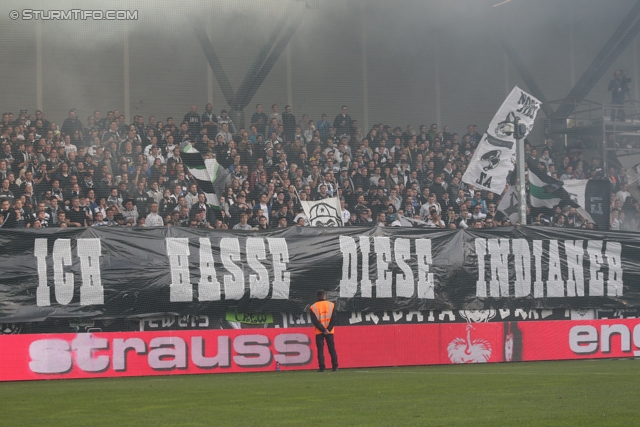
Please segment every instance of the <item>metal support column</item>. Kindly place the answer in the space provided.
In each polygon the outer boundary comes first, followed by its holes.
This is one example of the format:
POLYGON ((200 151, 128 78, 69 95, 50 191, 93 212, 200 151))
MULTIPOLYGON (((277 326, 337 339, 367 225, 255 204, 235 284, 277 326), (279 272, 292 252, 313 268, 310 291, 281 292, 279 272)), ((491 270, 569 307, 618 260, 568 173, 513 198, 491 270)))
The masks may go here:
POLYGON ((526 209, 527 205, 526 200, 526 190, 525 167, 525 159, 524 140, 518 139, 520 140, 516 140, 516 150, 518 166, 517 167, 517 178, 516 183, 519 196, 519 221, 520 225, 526 225, 527 221, 526 222, 527 214, 526 209))
POLYGON ((519 205, 519 210, 518 221, 520 225, 527 225, 527 214, 526 210, 527 206, 526 199, 525 159, 524 140, 524 136, 526 132, 526 128, 524 124, 520 124, 519 118, 516 116, 514 124, 514 136, 516 139, 516 154, 517 164, 516 187, 518 191, 519 205))
POLYGON ((602 142, 603 158, 603 172, 606 173, 607 163, 607 145, 606 122, 606 104, 602 104, 602 132, 603 138, 602 142))

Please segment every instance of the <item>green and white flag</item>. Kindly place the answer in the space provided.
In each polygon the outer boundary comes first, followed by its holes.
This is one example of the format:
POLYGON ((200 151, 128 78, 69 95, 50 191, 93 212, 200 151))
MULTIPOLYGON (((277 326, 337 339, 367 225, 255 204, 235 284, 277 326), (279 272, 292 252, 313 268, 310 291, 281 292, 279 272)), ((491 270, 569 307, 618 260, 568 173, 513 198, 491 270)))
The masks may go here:
POLYGON ((529 168, 529 185, 531 206, 552 208, 558 205, 570 206, 575 207, 578 213, 588 221, 594 223, 598 229, 609 230, 609 220, 610 212, 608 207, 609 199, 609 183, 605 180, 573 180, 561 181, 553 178, 540 170, 535 161, 529 160, 527 164, 529 168))
POLYGON ((528 174, 529 180, 530 202, 532 207, 540 207, 553 208, 561 202, 565 195, 562 187, 563 183, 560 181, 555 179, 538 169, 534 161, 529 161, 528 164, 529 169, 528 174))

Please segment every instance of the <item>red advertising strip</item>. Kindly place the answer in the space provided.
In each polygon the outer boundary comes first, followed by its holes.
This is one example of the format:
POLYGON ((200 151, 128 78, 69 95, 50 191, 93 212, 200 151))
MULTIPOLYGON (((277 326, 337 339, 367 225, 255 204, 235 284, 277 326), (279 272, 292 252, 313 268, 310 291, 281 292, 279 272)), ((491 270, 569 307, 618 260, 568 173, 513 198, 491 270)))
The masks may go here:
MULTIPOLYGON (((290 328, 286 329, 264 329, 61 334, 0 335, 0 381, 194 374, 237 372, 275 371, 277 366, 282 370, 317 369, 314 332, 312 328, 290 328)), ((337 328, 335 340, 341 368, 519 361, 628 357, 640 356, 640 319, 619 320, 565 321, 449 324, 419 324, 388 326, 357 326, 337 328)))
POLYGON ((640 357, 640 319, 607 319, 605 320, 581 321, 520 322, 519 327, 522 332, 523 341, 522 352, 524 360, 557 360, 576 359, 640 357))

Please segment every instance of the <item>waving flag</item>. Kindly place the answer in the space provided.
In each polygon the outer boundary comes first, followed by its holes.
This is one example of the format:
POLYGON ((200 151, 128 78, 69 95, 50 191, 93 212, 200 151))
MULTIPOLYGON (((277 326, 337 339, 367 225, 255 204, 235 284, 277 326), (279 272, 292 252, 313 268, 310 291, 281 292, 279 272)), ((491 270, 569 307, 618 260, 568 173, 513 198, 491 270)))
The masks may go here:
POLYGON ((529 168, 529 185, 531 206, 552 208, 558 205, 573 206, 582 217, 595 224, 598 229, 608 230, 610 225, 609 194, 609 183, 604 180, 573 180, 561 181, 553 178, 538 168, 536 162, 530 159, 527 164, 529 168))
POLYGON ((514 169, 515 161, 515 146, 514 129, 515 119, 518 118, 520 123, 525 125, 527 130, 525 136, 532 130, 536 115, 542 103, 536 98, 520 89, 516 86, 505 100, 490 123, 488 128, 477 147, 466 171, 461 180, 479 189, 483 189, 501 195, 507 183, 508 172, 514 169))
POLYGON ((501 201, 497 209, 505 215, 513 225, 518 222, 519 206, 519 200, 518 193, 515 186, 510 186, 507 190, 503 196, 501 201))
POLYGON ((420 220, 403 216, 401 215, 397 215, 397 218, 400 223, 402 227, 425 227, 427 226, 427 222, 420 220))
POLYGON ((216 194, 224 194, 224 187, 226 178, 228 175, 228 171, 218 163, 215 158, 206 158, 188 142, 181 143, 181 158, 184 164, 197 183, 199 191, 203 192, 207 199, 208 204, 215 207, 220 207, 219 199, 216 194))
POLYGON ((606 230, 610 229, 610 183, 603 179, 592 179, 588 180, 568 180, 564 182, 564 189, 568 194, 569 198, 578 206, 576 209, 582 216, 590 221, 595 223, 598 229, 606 230))
POLYGON ((563 182, 553 178, 545 173, 547 172, 539 169, 537 163, 529 158, 527 164, 529 171, 529 179, 530 201, 532 207, 540 207, 553 208, 558 205, 564 199, 568 199, 568 195, 563 188, 563 182))

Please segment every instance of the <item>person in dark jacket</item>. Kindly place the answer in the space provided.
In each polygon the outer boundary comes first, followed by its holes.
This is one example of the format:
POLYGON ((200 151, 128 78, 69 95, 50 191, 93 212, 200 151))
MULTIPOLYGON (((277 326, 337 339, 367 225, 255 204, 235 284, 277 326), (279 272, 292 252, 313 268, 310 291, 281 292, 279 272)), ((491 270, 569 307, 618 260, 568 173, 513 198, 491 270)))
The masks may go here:
POLYGON ((192 105, 190 110, 184 117, 182 121, 188 123, 188 132, 190 136, 194 137, 200 133, 201 125, 201 119, 200 115, 196 112, 198 108, 194 105, 192 105))
POLYGON ((329 352, 331 358, 332 368, 334 372, 338 370, 338 357, 335 349, 334 336, 334 327, 336 322, 337 316, 334 303, 327 301, 326 292, 323 290, 318 290, 316 294, 317 302, 310 306, 310 313, 312 322, 315 326, 317 353, 319 368, 319 372, 325 372, 324 347, 324 342, 326 341, 329 352))
POLYGON ((344 135, 351 136, 352 121, 351 117, 347 113, 347 106, 343 105, 341 108, 341 113, 336 116, 333 126, 336 130, 336 134, 339 136, 344 135))
POLYGON ((296 127, 296 119, 291 110, 291 106, 285 106, 285 111, 282 115, 282 119, 285 139, 288 142, 292 142, 294 139, 296 127))

